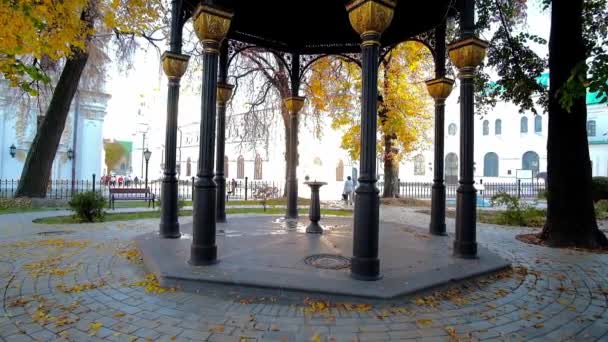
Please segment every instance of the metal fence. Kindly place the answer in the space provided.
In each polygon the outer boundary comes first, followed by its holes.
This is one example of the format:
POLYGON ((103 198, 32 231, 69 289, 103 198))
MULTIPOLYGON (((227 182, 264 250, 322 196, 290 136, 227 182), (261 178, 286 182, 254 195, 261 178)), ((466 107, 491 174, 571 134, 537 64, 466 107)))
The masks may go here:
MULTIPOLYGON (((522 198, 538 198, 541 193, 545 191, 545 184, 542 182, 524 182, 518 181, 516 182, 483 182, 475 185, 478 190, 478 196, 485 198, 490 198, 499 193, 503 192, 515 197, 522 198)), ((432 195, 432 182, 399 182, 399 197, 406 198, 430 199, 432 195)), ((446 198, 455 198, 459 184, 445 184, 446 188, 446 198)), ((384 183, 379 181, 378 185, 381 196, 384 189, 384 183)))
MULTIPOLYGON (((94 176, 90 179, 82 180, 75 180, 72 185, 72 180, 50 180, 47 186, 46 199, 69 200, 76 194, 89 191, 96 191, 101 192, 104 197, 109 197, 109 188, 134 188, 141 189, 146 187, 145 181, 124 180, 120 183, 117 179, 113 182, 106 178, 99 179, 94 176)), ((260 199, 262 196, 268 198, 275 198, 282 197, 283 193, 283 183, 260 180, 250 180, 247 178, 233 181, 227 180, 226 186, 227 200, 251 200, 260 199)), ((19 184, 19 179, 0 179, 0 198, 13 198, 19 184)), ((190 179, 178 181, 178 196, 180 200, 192 200, 194 181, 194 177, 190 179)), ((155 196, 160 199, 162 184, 162 180, 149 180, 148 187, 155 196)))

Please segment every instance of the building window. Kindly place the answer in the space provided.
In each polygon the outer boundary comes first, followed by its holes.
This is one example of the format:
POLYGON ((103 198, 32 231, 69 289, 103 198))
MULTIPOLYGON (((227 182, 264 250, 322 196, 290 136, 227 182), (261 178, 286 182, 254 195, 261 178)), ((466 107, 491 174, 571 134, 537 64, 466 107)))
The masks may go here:
POLYGON ((502 123, 500 119, 497 119, 495 122, 495 135, 501 135, 502 127, 502 123))
POLYGON ((191 176, 191 158, 187 158, 186 167, 186 176, 189 177, 191 176))
POLYGON ((587 123, 587 132, 588 136, 592 137, 596 136, 596 121, 594 120, 589 120, 587 123))
POLYGON ((227 179, 229 176, 229 159, 226 155, 224 158, 224 174, 227 179))
POLYGON ((537 153, 532 151, 528 151, 523 154, 522 159, 522 169, 525 170, 532 170, 532 174, 534 178, 535 177, 539 170, 539 157, 537 153))
POLYGON ((254 179, 259 180, 263 179, 262 174, 262 159, 259 154, 256 154, 255 162, 254 167, 254 179))
POLYGON ((528 120, 525 116, 521 118, 520 123, 520 133, 527 133, 528 131, 528 120))
POLYGON ((339 161, 336 168, 336 181, 343 181, 344 177, 344 164, 342 160, 339 160, 339 161))
POLYGON ((484 157, 484 177, 498 177, 498 173, 499 173, 498 169, 499 165, 499 159, 497 154, 493 152, 488 152, 484 157))
POLYGON ((534 120, 535 132, 536 133, 541 133, 542 131, 542 118, 540 115, 536 115, 534 120))
POLYGON ((425 175, 425 160, 423 155, 419 154, 420 155, 415 156, 414 161, 414 175, 425 175))
POLYGON ((483 123, 483 133, 484 137, 485 135, 489 135, 489 122, 488 120, 484 120, 483 123))
POLYGON ((237 178, 239 179, 243 179, 244 177, 244 159, 242 155, 238 157, 237 162, 237 178))
POLYGON ((448 126, 448 134, 452 136, 456 135, 456 131, 457 127, 456 124, 453 123, 448 126))
POLYGON ((447 184, 456 184, 458 181, 458 156, 454 153, 450 153, 446 156, 445 161, 445 179, 447 184))

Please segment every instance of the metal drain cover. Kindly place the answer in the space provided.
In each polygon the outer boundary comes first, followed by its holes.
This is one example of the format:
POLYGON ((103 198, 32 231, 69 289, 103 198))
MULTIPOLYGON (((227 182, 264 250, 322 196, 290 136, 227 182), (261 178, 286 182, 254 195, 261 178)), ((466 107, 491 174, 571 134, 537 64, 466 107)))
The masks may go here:
POLYGON ((65 235, 74 233, 74 231, 47 231, 45 232, 40 232, 36 234, 46 236, 53 235, 65 235))
POLYGON ((304 259, 304 263, 313 267, 323 269, 327 269, 336 270, 348 268, 350 267, 350 259, 340 255, 328 254, 318 254, 309 256, 304 259))

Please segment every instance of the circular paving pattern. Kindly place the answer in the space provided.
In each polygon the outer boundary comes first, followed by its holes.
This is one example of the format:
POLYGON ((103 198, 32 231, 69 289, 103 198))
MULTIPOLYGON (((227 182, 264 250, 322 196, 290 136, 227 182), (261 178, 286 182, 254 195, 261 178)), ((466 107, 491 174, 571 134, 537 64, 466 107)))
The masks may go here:
MULTIPOLYGON (((131 241, 134 236, 158 229, 158 220, 68 226, 76 232, 67 236, 43 236, 36 233, 68 228, 30 224, 31 218, 47 216, 43 213, 0 215, 0 341, 313 341, 371 341, 394 340, 429 341, 608 341, 608 255, 527 245, 514 239, 515 235, 531 230, 478 225, 479 243, 513 262, 513 270, 474 279, 443 288, 389 301, 380 301, 330 297, 307 293, 289 293, 248 288, 225 288, 220 285, 210 286, 199 294, 162 288, 144 268, 131 241)), ((403 209, 383 209, 381 218, 422 227, 428 226, 428 216, 403 209)), ((448 230, 453 233, 453 220, 448 220, 448 230)), ((415 234, 404 232, 411 239, 419 238, 415 234)))
POLYGON ((328 254, 317 254, 309 256, 304 259, 304 263, 313 267, 323 269, 338 270, 348 268, 350 267, 350 259, 340 255, 328 254))

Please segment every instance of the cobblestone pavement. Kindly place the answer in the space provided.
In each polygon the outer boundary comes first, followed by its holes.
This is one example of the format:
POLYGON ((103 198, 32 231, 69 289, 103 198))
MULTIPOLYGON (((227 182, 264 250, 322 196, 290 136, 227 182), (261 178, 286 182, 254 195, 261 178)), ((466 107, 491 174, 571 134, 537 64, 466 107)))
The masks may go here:
MULTIPOLYGON (((490 249, 511 260, 515 266, 513 270, 409 297, 388 301, 369 301, 346 298, 330 298, 313 294, 284 293, 279 296, 269 296, 261 289, 228 289, 212 285, 203 293, 194 294, 160 288, 154 277, 147 274, 131 241, 134 236, 157 229, 157 220, 146 220, 100 224, 55 226, 32 224, 32 219, 49 213, 0 215, 0 286, 2 301, 0 308, 0 341, 62 340, 67 341, 224 341, 373 341, 388 340, 451 341, 486 340, 517 341, 523 340, 554 341, 566 340, 585 341, 608 340, 608 316, 606 312, 608 291, 608 255, 593 254, 580 251, 551 249, 524 244, 514 239, 515 234, 529 230, 517 228, 503 228, 479 224, 478 240, 490 249)), ((419 225, 424 230, 430 218, 408 208, 382 208, 381 216, 383 220, 419 225)), ((453 220, 448 220, 449 230, 453 231, 453 220)), ((66 212, 52 212, 58 216, 66 212)))

